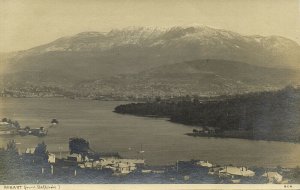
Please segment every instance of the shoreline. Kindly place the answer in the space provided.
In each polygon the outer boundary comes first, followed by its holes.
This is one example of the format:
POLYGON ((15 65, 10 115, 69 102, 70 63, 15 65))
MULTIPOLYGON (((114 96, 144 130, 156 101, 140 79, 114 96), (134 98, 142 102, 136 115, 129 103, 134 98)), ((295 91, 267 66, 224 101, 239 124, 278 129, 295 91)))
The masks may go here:
POLYGON ((256 141, 273 142, 278 142, 294 144, 300 144, 300 142, 291 141, 277 140, 266 139, 258 138, 245 138, 230 136, 214 135, 207 135, 203 134, 201 135, 190 133, 186 133, 185 135, 193 137, 203 137, 212 138, 231 139, 238 139, 245 140, 256 141))
MULTIPOLYGON (((295 144, 300 144, 300 141, 286 140, 267 139, 263 138, 254 138, 250 137, 246 138, 247 137, 228 136, 221 135, 215 134, 214 135, 208 134, 195 134, 191 132, 192 133, 185 133, 184 135, 192 137, 203 137, 214 138, 233 139, 238 139, 255 141, 259 141, 274 142, 279 142, 295 144)), ((200 126, 195 125, 191 125, 174 121, 171 120, 170 117, 162 116, 157 116, 153 115, 147 116, 149 115, 144 115, 125 113, 120 113, 114 110, 113 112, 118 114, 125 115, 129 115, 137 117, 141 117, 159 119, 166 119, 166 121, 177 124, 179 124, 183 125, 187 127, 194 127, 196 128, 200 126)))

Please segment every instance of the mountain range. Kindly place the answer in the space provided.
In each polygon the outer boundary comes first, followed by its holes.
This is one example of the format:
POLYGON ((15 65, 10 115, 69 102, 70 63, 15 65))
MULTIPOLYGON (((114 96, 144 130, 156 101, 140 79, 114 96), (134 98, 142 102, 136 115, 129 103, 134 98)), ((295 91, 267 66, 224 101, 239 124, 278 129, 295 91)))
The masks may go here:
POLYGON ((136 92, 157 94, 161 93, 166 94, 171 91, 177 94, 219 94, 238 91, 242 92, 279 87, 297 82, 298 71, 300 67, 300 46, 292 40, 278 36, 245 36, 234 32, 206 27, 174 27, 169 29, 134 27, 132 28, 116 29, 106 33, 96 32, 84 32, 73 36, 60 38, 50 43, 27 50, 1 55, 1 85, 5 87, 16 88, 27 86, 44 86, 55 87, 85 94, 112 94, 121 92, 125 94, 136 92))

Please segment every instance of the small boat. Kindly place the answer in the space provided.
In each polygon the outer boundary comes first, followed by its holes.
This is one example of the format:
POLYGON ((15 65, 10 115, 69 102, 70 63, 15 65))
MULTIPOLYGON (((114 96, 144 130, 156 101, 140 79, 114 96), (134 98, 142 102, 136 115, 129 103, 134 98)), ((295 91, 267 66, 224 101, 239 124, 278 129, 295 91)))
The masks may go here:
POLYGON ((145 152, 143 149, 143 147, 141 143, 141 148, 139 152, 140 154, 145 152))

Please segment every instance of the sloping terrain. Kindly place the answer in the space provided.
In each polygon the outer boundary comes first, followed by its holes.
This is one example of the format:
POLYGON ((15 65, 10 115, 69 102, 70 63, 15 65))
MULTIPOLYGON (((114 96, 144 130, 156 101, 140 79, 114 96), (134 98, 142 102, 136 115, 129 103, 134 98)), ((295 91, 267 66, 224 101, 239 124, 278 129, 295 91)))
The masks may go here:
POLYGON ((300 75, 299 71, 287 69, 260 67, 240 62, 221 60, 214 60, 206 59, 168 65, 162 66, 135 74, 119 75, 112 77, 95 81, 91 83, 86 83, 77 86, 77 89, 81 89, 84 93, 88 91, 95 94, 108 94, 113 93, 121 96, 125 94, 129 96, 143 97, 160 96, 165 97, 170 96, 193 95, 209 95, 232 94, 276 89, 281 88, 287 85, 297 83, 300 75))

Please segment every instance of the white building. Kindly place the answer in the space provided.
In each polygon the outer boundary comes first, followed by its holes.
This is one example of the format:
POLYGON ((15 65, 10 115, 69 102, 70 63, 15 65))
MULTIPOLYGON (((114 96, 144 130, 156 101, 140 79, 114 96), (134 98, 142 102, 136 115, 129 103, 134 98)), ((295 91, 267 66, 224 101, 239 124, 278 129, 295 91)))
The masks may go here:
POLYGON ((142 165, 145 164, 145 161, 141 159, 118 159, 112 158, 109 158, 105 159, 100 159, 98 163, 98 165, 102 165, 102 166, 114 164, 119 163, 125 163, 140 164, 142 165))
POLYGON ((281 183, 283 179, 282 175, 281 175, 277 172, 265 172, 262 176, 267 178, 269 183, 281 183))
POLYGON ((136 165, 134 163, 124 162, 119 162, 121 163, 117 163, 115 166, 116 170, 115 171, 116 174, 128 174, 133 171, 136 170, 136 165))
POLYGON ((48 156, 48 163, 55 163, 56 159, 55 154, 49 153, 48 156))
POLYGON ((229 166, 225 166, 223 169, 219 170, 219 174, 224 175, 231 175, 238 176, 251 177, 255 175, 255 172, 246 168, 247 167, 239 167, 229 166))
POLYGON ((94 161, 93 163, 95 168, 101 168, 99 169, 105 168, 113 170, 115 173, 116 174, 127 174, 137 169, 137 165, 141 165, 145 163, 144 160, 138 159, 116 159, 111 158, 107 159, 102 159, 98 161, 94 161))
POLYGON ((212 164, 207 161, 200 161, 196 163, 198 165, 204 167, 208 167, 209 168, 213 167, 213 164, 212 164))
POLYGON ((74 153, 74 154, 69 155, 67 159, 71 161, 80 162, 82 162, 82 156, 79 154, 74 153))
POLYGON ((34 153, 36 149, 37 148, 26 148, 25 153, 26 154, 34 154, 34 153))
POLYGON ((9 126, 10 124, 11 123, 5 122, 0 122, 0 126, 9 126))

